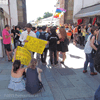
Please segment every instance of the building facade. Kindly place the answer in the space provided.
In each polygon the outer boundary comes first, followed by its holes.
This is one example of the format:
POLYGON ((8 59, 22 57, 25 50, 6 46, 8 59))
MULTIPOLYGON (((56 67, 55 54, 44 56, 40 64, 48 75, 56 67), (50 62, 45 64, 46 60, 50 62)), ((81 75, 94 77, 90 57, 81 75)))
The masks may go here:
POLYGON ((63 25, 67 23, 68 23, 72 24, 73 22, 73 14, 74 4, 74 0, 58 0, 57 3, 56 7, 59 8, 61 8, 66 9, 66 13, 61 17, 59 22, 62 26, 63 25))
POLYGON ((82 19, 83 20, 83 24, 88 24, 89 23, 93 24, 93 23, 95 19, 97 23, 98 22, 100 21, 100 0, 74 0, 74 7, 73 18, 74 22, 77 22, 78 19, 82 19))
POLYGON ((26 27, 25 26, 27 22, 26 9, 26 0, 17 0, 17 4, 18 18, 18 25, 22 27, 26 27))

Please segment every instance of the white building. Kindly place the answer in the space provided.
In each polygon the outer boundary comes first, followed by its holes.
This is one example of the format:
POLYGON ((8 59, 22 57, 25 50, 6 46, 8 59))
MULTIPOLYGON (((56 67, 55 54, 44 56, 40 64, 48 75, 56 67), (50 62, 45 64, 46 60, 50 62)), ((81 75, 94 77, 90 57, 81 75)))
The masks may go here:
POLYGON ((40 20, 38 24, 39 26, 46 25, 50 25, 48 26, 54 25, 52 26, 59 25, 59 19, 55 18, 52 17, 54 16, 46 18, 40 20))
POLYGON ((74 0, 74 7, 73 18, 74 22, 77 22, 78 19, 83 19, 83 23, 92 23, 94 18, 96 17, 98 22, 99 20, 100 22, 100 0, 74 0))
POLYGON ((4 11, 5 22, 4 20, 5 24, 9 24, 10 26, 10 16, 9 15, 11 14, 11 27, 13 25, 17 25, 18 23, 18 19, 17 6, 17 0, 9 0, 10 2, 9 6, 10 4, 10 14, 9 13, 8 0, 0 0, 0 9, 1 7, 4 11))

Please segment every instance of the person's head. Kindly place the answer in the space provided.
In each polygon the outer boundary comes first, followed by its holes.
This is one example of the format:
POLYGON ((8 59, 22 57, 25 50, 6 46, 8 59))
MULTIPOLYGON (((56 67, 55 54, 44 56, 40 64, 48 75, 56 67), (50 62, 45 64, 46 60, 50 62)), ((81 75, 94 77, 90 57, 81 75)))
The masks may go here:
POLYGON ((96 35, 98 33, 99 29, 97 26, 93 26, 91 29, 91 33, 94 35, 96 35))
POLYGON ((35 69, 37 64, 37 60, 34 58, 33 58, 30 63, 30 68, 35 69))
POLYGON ((50 33, 51 28, 49 27, 47 27, 47 32, 50 33))
POLYGON ((10 26, 9 25, 5 25, 5 28, 8 32, 10 30, 10 26))
POLYGON ((88 24, 88 27, 91 27, 91 24, 88 24))
POLYGON ((21 64, 20 60, 15 60, 13 64, 13 72, 16 73, 19 68, 20 68, 21 64))
POLYGON ((32 27, 32 31, 36 31, 36 28, 34 27, 32 27))
POLYGON ((14 25, 12 26, 15 31, 15 26, 14 25))
POLYGON ((38 31, 41 32, 42 32, 42 27, 38 27, 38 31))
POLYGON ((42 31, 46 31, 46 26, 42 26, 42 31))
POLYGON ((51 30, 51 34, 55 35, 56 33, 56 28, 52 27, 54 28, 51 28, 50 32, 51 30))
POLYGON ((27 31, 30 32, 32 30, 32 26, 29 22, 26 26, 27 31))
POLYGON ((64 27, 61 27, 59 30, 60 33, 62 38, 66 38, 66 31, 64 27))
POLYGON ((17 27, 14 29, 19 31, 20 30, 19 26, 15 26, 17 27))

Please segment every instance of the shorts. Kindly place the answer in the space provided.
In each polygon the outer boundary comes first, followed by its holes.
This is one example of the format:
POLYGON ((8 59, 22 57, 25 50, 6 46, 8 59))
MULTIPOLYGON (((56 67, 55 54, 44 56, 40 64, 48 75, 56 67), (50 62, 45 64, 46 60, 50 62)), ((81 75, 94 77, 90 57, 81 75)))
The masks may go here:
POLYGON ((4 44, 4 46, 7 51, 11 51, 11 44, 4 44))

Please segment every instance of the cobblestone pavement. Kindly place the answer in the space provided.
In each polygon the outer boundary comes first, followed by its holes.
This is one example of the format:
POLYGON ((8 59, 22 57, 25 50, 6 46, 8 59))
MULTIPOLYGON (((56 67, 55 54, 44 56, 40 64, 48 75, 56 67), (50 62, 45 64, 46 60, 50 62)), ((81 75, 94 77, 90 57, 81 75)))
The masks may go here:
MULTIPOLYGON (((42 92, 34 95, 31 95, 25 91, 21 92, 15 92, 11 90, 10 91, 7 87, 9 83, 10 79, 10 75, 12 64, 11 62, 8 62, 3 59, 0 58, 0 100, 93 100, 94 94, 100 83, 100 77, 99 73, 97 76, 91 76, 89 71, 91 70, 88 67, 88 72, 85 74, 82 73, 83 69, 84 62, 85 58, 83 47, 76 47, 72 44, 70 44, 69 47, 69 51, 70 52, 66 53, 67 57, 65 63, 65 65, 61 65, 60 62, 59 65, 56 67, 52 67, 50 64, 49 59, 49 55, 47 61, 47 66, 43 66, 40 62, 39 65, 39 67, 43 69, 42 77, 42 81, 44 85, 45 91, 43 89, 42 92)), ((60 58, 59 62, 62 59, 60 58)), ((61 55, 59 56, 61 57, 61 55)))

